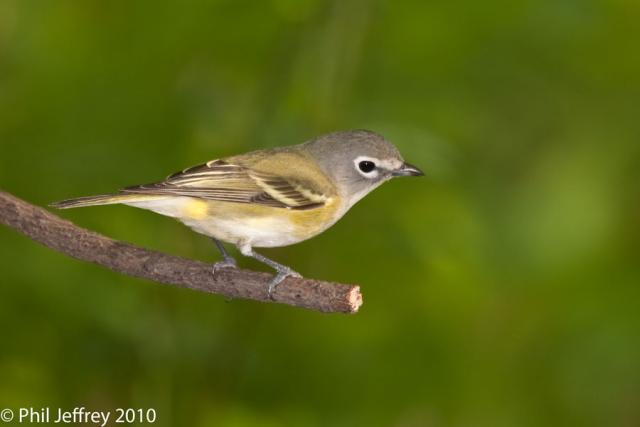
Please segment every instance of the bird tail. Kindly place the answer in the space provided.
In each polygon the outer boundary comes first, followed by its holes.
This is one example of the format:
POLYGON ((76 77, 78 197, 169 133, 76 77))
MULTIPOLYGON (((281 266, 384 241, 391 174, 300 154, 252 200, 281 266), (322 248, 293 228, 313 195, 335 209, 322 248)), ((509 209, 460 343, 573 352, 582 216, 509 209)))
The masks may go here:
POLYGON ((64 200, 51 203, 49 206, 60 209, 65 209, 90 206, 105 205, 134 202, 143 199, 148 199, 148 196, 144 196, 132 194, 131 195, 125 194, 106 194, 102 195, 88 196, 64 200))

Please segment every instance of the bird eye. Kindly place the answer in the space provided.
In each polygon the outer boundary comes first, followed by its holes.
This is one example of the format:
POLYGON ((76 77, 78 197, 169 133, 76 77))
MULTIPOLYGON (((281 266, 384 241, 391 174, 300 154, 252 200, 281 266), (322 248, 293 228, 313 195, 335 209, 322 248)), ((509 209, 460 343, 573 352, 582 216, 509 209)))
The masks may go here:
POLYGON ((376 166, 374 162, 370 161, 366 160, 368 161, 363 161, 359 162, 358 166, 361 171, 365 173, 368 173, 374 170, 376 166))

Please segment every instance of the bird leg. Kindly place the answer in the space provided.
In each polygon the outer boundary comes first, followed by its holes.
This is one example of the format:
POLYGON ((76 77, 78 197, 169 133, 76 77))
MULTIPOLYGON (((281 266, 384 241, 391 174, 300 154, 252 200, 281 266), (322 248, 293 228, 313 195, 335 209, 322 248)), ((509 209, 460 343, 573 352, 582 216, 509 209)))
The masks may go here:
POLYGON ((250 245, 242 244, 237 247, 243 255, 253 258, 263 263, 276 270, 277 272, 273 279, 269 282, 267 291, 270 298, 275 287, 287 277, 302 277, 301 275, 290 268, 253 251, 250 245))
POLYGON ((237 267, 235 259, 229 255, 223 245, 218 239, 212 238, 216 246, 222 255, 223 257, 223 261, 216 262, 213 266, 213 272, 214 276, 218 270, 226 268, 235 268, 237 267))

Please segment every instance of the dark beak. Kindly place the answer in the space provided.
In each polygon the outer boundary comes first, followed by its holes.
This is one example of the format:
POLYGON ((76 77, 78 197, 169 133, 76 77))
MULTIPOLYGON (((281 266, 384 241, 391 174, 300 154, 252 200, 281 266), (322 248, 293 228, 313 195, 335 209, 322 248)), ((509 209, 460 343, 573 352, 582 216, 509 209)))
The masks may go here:
POLYGON ((399 169, 392 172, 392 176, 396 177, 407 176, 424 176, 424 174, 421 170, 414 166, 407 163, 404 163, 402 167, 399 169))

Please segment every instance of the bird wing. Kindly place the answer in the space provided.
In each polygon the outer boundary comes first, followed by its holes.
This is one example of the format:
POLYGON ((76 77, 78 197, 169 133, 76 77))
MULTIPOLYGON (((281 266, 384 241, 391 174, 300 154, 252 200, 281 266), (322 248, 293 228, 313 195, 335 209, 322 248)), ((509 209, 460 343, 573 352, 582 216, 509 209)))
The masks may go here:
POLYGON ((130 187, 121 190, 121 194, 140 194, 186 196, 209 200, 256 204, 289 209, 311 209, 323 206, 330 197, 305 181, 257 170, 245 165, 235 164, 227 160, 213 160, 206 163, 192 167, 171 175, 163 181, 155 183, 130 187))

